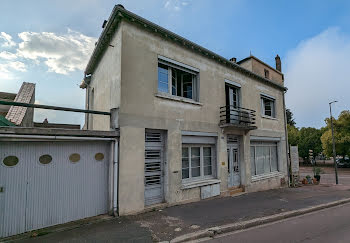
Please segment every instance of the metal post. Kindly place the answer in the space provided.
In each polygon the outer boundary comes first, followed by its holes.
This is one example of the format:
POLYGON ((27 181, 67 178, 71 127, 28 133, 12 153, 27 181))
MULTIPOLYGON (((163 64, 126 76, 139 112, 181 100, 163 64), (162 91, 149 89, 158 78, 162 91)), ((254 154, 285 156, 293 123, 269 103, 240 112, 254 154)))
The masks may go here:
POLYGON ((338 177, 337 168, 336 157, 335 142, 334 137, 333 120, 332 115, 331 104, 336 102, 338 101, 333 101, 329 103, 330 109, 331 126, 332 138, 333 148, 333 152, 334 166, 335 170, 336 184, 338 184, 338 177))

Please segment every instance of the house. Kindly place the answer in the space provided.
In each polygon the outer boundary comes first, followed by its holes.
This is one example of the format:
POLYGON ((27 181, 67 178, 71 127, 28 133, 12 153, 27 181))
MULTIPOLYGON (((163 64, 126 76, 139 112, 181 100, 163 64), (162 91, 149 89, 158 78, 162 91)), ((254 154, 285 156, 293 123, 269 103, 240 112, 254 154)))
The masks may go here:
POLYGON ((90 114, 86 116, 86 128, 90 130, 108 130, 112 127, 120 131, 119 151, 118 206, 120 215, 138 213, 159 204, 172 205, 195 201, 215 196, 231 195, 237 192, 250 192, 271 189, 286 186, 288 179, 285 110, 284 99, 285 89, 280 57, 276 56, 276 69, 252 56, 237 62, 235 58, 229 60, 147 20, 127 10, 121 5, 116 5, 102 31, 85 71, 85 76, 80 88, 86 89, 86 110, 117 110, 116 120, 111 124, 109 118, 90 114))
MULTIPOLYGON (((2 121, 7 120, 0 125, 5 126, 9 126, 13 125, 17 126, 32 127, 33 123, 34 112, 32 108, 22 107, 16 106, 0 105, 0 116, 2 116, 2 121)), ((17 94, 11 93, 0 92, 0 100, 10 102, 17 102, 33 104, 35 100, 35 84, 26 82, 23 82, 17 94)))
MULTIPOLYGON (((34 127, 51 128, 74 129, 80 129, 80 124, 71 124, 49 123, 46 118, 42 123, 38 122, 34 122, 34 112, 33 108, 25 107, 21 106, 9 105, 0 104, 0 126, 34 127)), ((23 82, 17 94, 16 93, 0 92, 0 101, 11 102, 16 102, 30 104, 34 104, 35 100, 35 84, 33 83, 23 82)))

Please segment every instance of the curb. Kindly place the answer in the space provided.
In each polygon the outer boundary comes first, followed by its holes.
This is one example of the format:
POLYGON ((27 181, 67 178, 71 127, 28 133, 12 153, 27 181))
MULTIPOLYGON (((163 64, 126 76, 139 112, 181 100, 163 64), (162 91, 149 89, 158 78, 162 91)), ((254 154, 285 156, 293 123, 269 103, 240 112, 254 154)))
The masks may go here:
POLYGON ((213 237, 217 235, 245 229, 281 220, 305 214, 324 209, 348 203, 350 202, 350 198, 346 198, 348 199, 344 199, 306 208, 302 209, 294 210, 282 213, 272 215, 268 216, 240 222, 213 227, 203 230, 183 235, 175 238, 170 241, 170 243, 174 243, 185 242, 199 239, 207 237, 213 237))

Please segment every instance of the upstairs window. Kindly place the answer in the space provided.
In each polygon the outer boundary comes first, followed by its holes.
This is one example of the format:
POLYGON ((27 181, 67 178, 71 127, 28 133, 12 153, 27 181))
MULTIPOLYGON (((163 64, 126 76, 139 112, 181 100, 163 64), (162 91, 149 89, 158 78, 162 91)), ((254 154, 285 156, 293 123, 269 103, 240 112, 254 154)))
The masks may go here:
POLYGON ((269 71, 266 69, 264 69, 265 78, 269 79, 269 71))
POLYGON ((198 101, 198 73, 180 66, 169 63, 164 62, 159 60, 158 67, 158 91, 161 92, 170 94, 176 96, 178 96, 193 100, 198 101))
POLYGON ((271 117, 275 118, 276 117, 275 106, 275 99, 270 97, 267 97, 262 95, 261 98, 261 105, 262 115, 265 116, 271 117))

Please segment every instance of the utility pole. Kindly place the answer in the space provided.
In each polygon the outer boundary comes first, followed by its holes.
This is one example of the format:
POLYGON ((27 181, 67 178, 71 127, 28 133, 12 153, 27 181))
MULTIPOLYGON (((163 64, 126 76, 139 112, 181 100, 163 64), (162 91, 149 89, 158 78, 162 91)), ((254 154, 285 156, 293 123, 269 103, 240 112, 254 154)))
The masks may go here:
POLYGON ((337 171, 336 154, 335 145, 334 134, 333 123, 332 112, 331 105, 332 103, 336 103, 338 101, 333 101, 329 103, 330 109, 331 126, 332 136, 333 150, 333 154, 334 164, 335 172, 336 184, 338 184, 338 175, 337 171))

